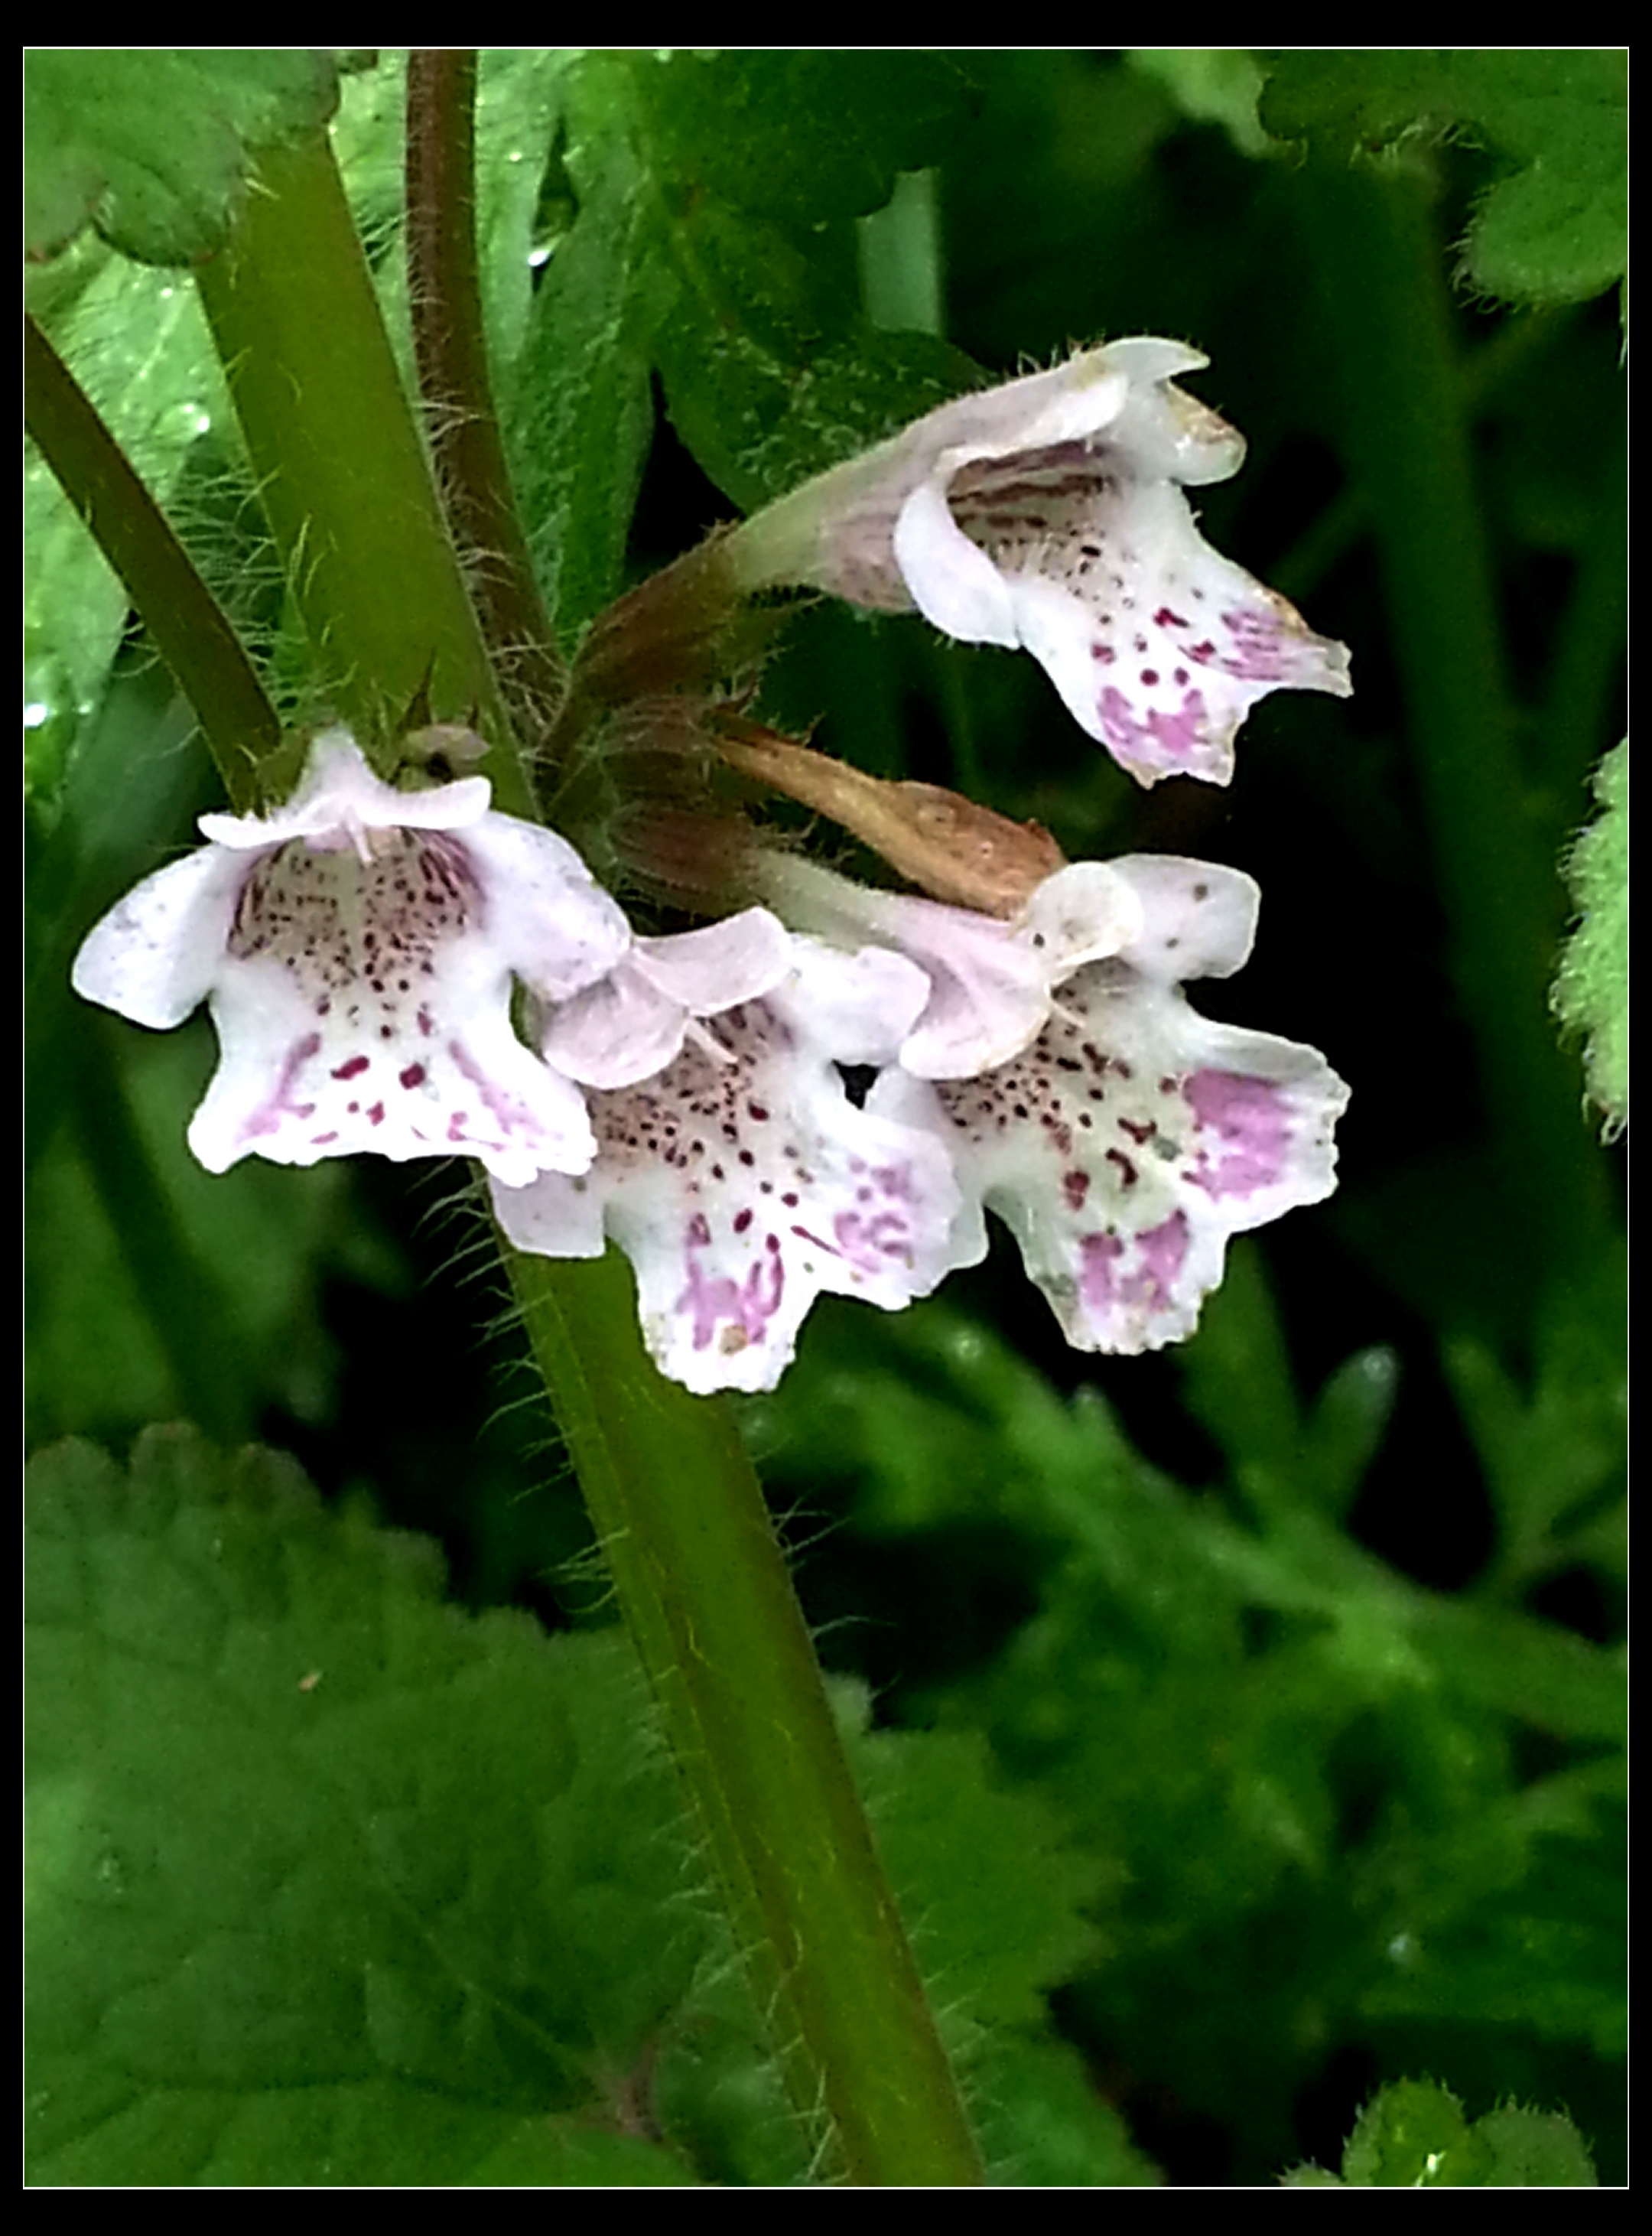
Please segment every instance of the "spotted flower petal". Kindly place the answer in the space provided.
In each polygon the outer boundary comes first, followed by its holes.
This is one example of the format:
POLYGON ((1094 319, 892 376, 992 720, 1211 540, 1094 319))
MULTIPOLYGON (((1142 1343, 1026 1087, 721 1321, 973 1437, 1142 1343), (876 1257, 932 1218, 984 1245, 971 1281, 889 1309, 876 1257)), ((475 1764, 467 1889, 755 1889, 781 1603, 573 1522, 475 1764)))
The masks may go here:
POLYGON ((573 1180, 548 1174, 525 1187, 495 1185, 493 1199, 504 1233, 517 1247, 554 1256, 598 1256, 611 1236, 633 1262, 644 1337, 660 1370, 697 1393, 772 1389, 793 1355, 801 1323, 816 1295, 830 1291, 894 1310, 930 1290, 942 1275, 959 1198, 947 1150, 937 1138, 853 1106, 836 1063, 874 1062, 890 1054, 928 996, 923 974, 904 957, 875 949, 849 955, 797 938, 784 981, 702 1023, 657 1077, 590 1098, 599 1154, 588 1174, 573 1180))
POLYGON ((499 1178, 525 1181, 541 1170, 582 1171, 595 1150, 580 1092, 516 1039, 509 1013, 513 975, 547 1000, 567 998, 613 970, 630 944, 629 926, 568 845, 554 833, 489 811, 489 785, 480 777, 422 792, 400 792, 377 778, 346 731, 318 737, 298 793, 267 817, 203 816, 206 846, 142 882, 91 931, 73 965, 75 990, 147 1026, 173 1026, 206 998, 220 1038, 220 1064, 188 1131, 192 1150, 214 1173, 252 1153, 292 1165, 364 1150, 400 1160, 450 1153, 476 1156, 499 1178))
POLYGON ((745 582, 808 582, 862 605, 896 610, 917 607, 939 629, 967 641, 1025 647, 1040 661, 1078 722, 1144 785, 1176 773, 1228 782, 1235 735, 1255 700, 1281 687, 1349 693, 1347 649, 1313 634, 1289 604, 1216 551, 1199 536, 1183 488, 1228 478, 1243 462, 1243 439, 1173 382, 1208 361, 1197 352, 1168 341, 1140 337, 1078 355, 1065 365, 942 406, 882 447, 827 474, 745 523, 730 542, 732 559, 745 582))
POLYGON ((1283 1039, 1209 1021, 1190 1009, 1175 981, 1183 975, 1225 975, 1244 962, 1254 931, 1257 889, 1239 873, 1175 858, 1132 857, 1111 865, 1138 891, 1144 930, 1118 956, 1086 964, 1064 983, 1043 1030, 1015 1060, 968 1080, 923 1081, 895 1069, 882 1074, 867 1103, 872 1113, 929 1132, 951 1153, 965 1201, 948 1252, 954 1266, 977 1262, 987 1246, 981 1209, 993 1209, 1016 1234, 1028 1273, 1047 1296, 1070 1342, 1083 1350, 1138 1353, 1183 1338, 1193 1330, 1203 1297, 1221 1281, 1228 1237, 1330 1194, 1335 1183, 1332 1132, 1348 1092, 1316 1050, 1283 1039))
POLYGON ((764 880, 789 921, 845 945, 875 938, 916 961, 929 981, 928 996, 895 1053, 906 1071, 927 1078, 967 1077, 1008 1060, 1029 1044, 1049 1015, 1054 989, 1083 963, 1118 953, 1143 931, 1142 905, 1134 885, 1103 862, 1069 864, 1043 880, 1015 917, 1004 919, 948 904, 862 887, 796 857, 779 856, 764 865, 764 880))

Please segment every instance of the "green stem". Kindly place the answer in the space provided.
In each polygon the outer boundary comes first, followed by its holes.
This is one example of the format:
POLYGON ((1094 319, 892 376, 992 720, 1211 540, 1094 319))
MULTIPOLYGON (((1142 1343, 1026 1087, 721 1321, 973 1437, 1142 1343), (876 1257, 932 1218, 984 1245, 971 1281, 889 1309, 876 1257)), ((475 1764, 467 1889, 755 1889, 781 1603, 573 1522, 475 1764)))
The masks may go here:
POLYGON ((281 723, 232 626, 202 580, 167 519, 43 332, 25 317, 25 398, 27 430, 121 582, 177 682, 195 709, 233 804, 243 811, 255 805, 254 766, 279 746, 281 723))
MULTIPOLYGON (((833 1726, 823 1688, 757 1483, 724 1404, 693 1398, 658 1375, 643 1352, 630 1286, 618 1259, 587 1266, 511 1256, 508 1261, 540 1365, 613 1567, 622 1607, 721 1875, 793 2101, 804 2116, 825 2121, 822 2161, 842 2179, 887 2187, 978 2182, 980 2166, 833 1726)), ((226 267, 203 286, 284 562, 324 666, 348 712, 370 722, 431 678, 433 711, 466 698, 501 705, 390 355, 329 151, 311 147, 270 158, 226 267)))
POLYGON ((503 810, 531 815, 531 795, 418 440, 331 148, 325 137, 263 152, 259 184, 228 249, 198 274, 200 291, 259 482, 266 512, 332 703, 370 752, 393 738, 414 707, 425 703, 439 719, 480 719, 493 750, 482 766, 503 810))
POLYGON ((1561 832, 1545 831, 1532 816, 1534 788, 1520 762, 1490 560, 1485 543, 1440 244, 1425 188, 1409 175, 1327 165, 1311 168, 1302 196, 1343 392, 1342 441, 1373 522, 1439 883, 1452 923, 1452 958, 1490 1108, 1504 1191, 1540 1252, 1575 1264, 1592 1252, 1604 1214, 1603 1178, 1582 1118, 1576 1069, 1557 1047, 1547 1003, 1564 900, 1554 865, 1561 832))
POLYGON ((878 1864, 808 1636, 754 1473, 724 1405, 692 1397, 662 1378, 640 1353, 629 1277, 613 1254, 595 1265, 511 1257, 515 1290, 682 1772, 706 1831, 796 2105, 824 2117, 830 2171, 857 2185, 931 2187, 979 2183, 981 2168, 909 1950, 878 1864))
POLYGON ((523 739, 537 740, 553 722, 562 695, 562 674, 514 497, 492 396, 475 246, 475 51, 414 49, 408 63, 406 187, 409 283, 415 352, 437 483, 457 549, 462 554, 481 631, 523 739))

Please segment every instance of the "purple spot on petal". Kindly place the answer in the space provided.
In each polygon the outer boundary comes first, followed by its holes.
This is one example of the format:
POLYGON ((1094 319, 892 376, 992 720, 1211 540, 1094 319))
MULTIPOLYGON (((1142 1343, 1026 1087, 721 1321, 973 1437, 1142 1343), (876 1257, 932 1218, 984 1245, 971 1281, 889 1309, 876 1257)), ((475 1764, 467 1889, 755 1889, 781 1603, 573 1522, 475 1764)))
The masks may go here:
POLYGON ((342 1081, 356 1077, 370 1068, 370 1059, 364 1056, 357 1056, 332 1070, 331 1077, 342 1081))

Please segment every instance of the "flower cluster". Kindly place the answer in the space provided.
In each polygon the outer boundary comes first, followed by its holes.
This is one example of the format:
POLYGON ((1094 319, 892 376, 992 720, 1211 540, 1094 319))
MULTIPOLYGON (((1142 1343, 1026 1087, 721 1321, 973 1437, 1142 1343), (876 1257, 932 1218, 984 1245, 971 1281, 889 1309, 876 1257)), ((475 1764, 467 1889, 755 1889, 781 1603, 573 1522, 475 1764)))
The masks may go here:
POLYGON ((1013 920, 872 891, 780 857, 773 895, 793 927, 764 907, 672 938, 638 938, 564 840, 490 810, 485 779, 403 793, 378 780, 344 732, 319 737, 295 799, 266 819, 202 818, 208 845, 146 880, 91 932, 74 965, 77 990, 147 1025, 174 1025, 206 998, 220 1037, 220 1065, 189 1130, 193 1151, 214 1172, 252 1153, 296 1165, 368 1148, 397 1159, 463 1153, 486 1166, 501 1226, 517 1247, 557 1256, 599 1256, 613 1238, 633 1261, 645 1337, 659 1367, 695 1391, 773 1387, 813 1299, 825 1291, 897 1309, 985 1252, 984 1208, 1003 1216, 1074 1345, 1137 1351, 1185 1335, 1220 1273, 1227 1236, 1330 1192, 1330 1131, 1346 1091, 1311 1049, 1199 1019, 1177 990, 1183 978, 1233 971, 1249 951, 1257 894, 1238 873, 1167 857, 1069 865, 1043 881, 1013 920), (534 1047, 512 1029, 512 982, 532 996, 534 1047), (844 1067, 875 1073, 857 1106, 844 1067))
MULTIPOLYGON (((1228 1237, 1330 1193, 1343 1086, 1313 1049, 1199 1017, 1180 986, 1242 966, 1255 933, 1257 890, 1236 871, 1169 856, 1065 865, 1046 835, 926 787, 857 779, 747 725, 721 742, 732 765, 836 816, 947 901, 875 893, 791 856, 753 851, 743 875, 767 904, 675 937, 640 938, 565 839, 493 810, 482 777, 405 791, 380 780, 346 731, 319 735, 296 796, 265 817, 203 816, 205 846, 145 880, 90 932, 73 966, 76 990, 148 1026, 169 1027, 208 1003, 221 1056, 188 1139, 213 1173, 251 1154, 295 1165, 365 1150, 400 1160, 460 1153, 486 1167, 499 1226, 519 1249, 594 1257, 616 1240, 633 1263, 645 1338, 661 1370, 697 1392, 772 1388, 823 1291, 898 1309, 986 1252, 986 1210, 1005 1220, 1073 1345, 1137 1352, 1185 1336, 1221 1273, 1228 1237)), ((954 636, 1032 649, 1084 727, 1144 783, 1176 772, 1227 780, 1233 734, 1255 698, 1284 684, 1345 693, 1347 656, 1199 538, 1183 489, 1234 473, 1243 445, 1171 380, 1205 361, 1177 345, 1141 339, 949 405, 722 538, 705 573, 740 595, 770 582, 809 582, 874 607, 915 606, 954 636)), ((646 585, 626 602, 625 648, 652 614, 646 585)))

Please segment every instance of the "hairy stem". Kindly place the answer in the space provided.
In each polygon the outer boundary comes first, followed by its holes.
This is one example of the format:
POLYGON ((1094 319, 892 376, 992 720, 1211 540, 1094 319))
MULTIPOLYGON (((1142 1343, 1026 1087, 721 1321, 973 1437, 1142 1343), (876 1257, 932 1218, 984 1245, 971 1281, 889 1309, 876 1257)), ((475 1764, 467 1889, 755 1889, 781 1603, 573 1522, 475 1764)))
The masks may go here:
POLYGON ((427 705, 437 718, 477 720, 493 749, 482 766, 502 808, 530 814, 531 800, 506 714, 436 497, 328 140, 323 137, 264 152, 259 184, 227 249, 197 275, 201 296, 289 582, 334 706, 370 751, 384 748, 415 707, 427 705))
POLYGON ((639 1352, 628 1276, 613 1254, 596 1265, 512 1257, 512 1281, 673 1747, 711 1848, 795 2104, 823 2120, 827 2172, 859 2185, 931 2187, 979 2183, 982 2172, 943 2050, 878 1861, 757 1482, 725 1407, 665 1382, 639 1352))
POLYGON ((562 674, 514 498, 492 396, 475 233, 475 104, 477 56, 473 49, 414 49, 408 64, 406 169, 407 247, 412 326, 420 386, 436 480, 455 543, 462 557, 482 634, 523 742, 535 742, 553 723, 562 695, 562 674))
POLYGON ((128 594, 173 675, 195 710, 233 803, 242 811, 255 804, 254 770, 280 743, 280 721, 226 616, 211 594, 167 520, 40 326, 24 318, 26 428, 128 594))

